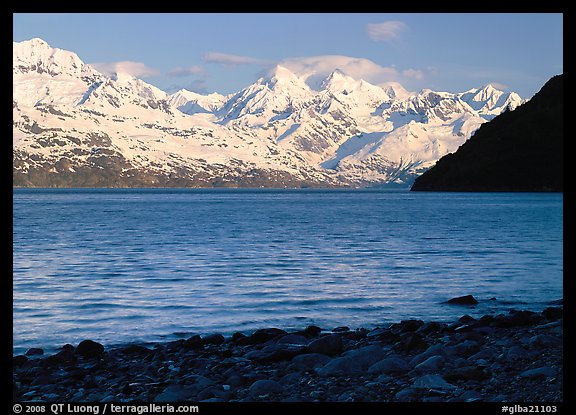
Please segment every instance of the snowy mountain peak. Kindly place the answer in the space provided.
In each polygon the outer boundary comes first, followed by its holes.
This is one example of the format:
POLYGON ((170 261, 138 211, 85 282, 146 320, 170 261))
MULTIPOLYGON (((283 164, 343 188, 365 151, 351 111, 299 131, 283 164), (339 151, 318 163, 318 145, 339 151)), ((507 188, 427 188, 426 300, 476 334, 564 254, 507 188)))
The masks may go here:
POLYGON ((380 86, 386 93, 391 99, 402 100, 406 99, 414 93, 412 93, 407 91, 401 84, 397 82, 390 81, 385 83, 380 85, 380 86))
POLYGON ((21 42, 13 42, 13 74, 31 72, 44 73, 52 76, 63 75, 74 77, 87 76, 99 74, 89 66, 85 64, 75 53, 56 48, 52 48, 48 43, 39 38, 34 38, 30 40, 21 42))
POLYGON ((277 80, 289 80, 297 78, 296 74, 284 66, 280 65, 276 65, 268 74, 268 78, 270 79, 277 80))
POLYGON ((505 92, 496 88, 492 84, 488 84, 480 88, 473 88, 463 93, 457 94, 458 98, 465 102, 475 111, 484 118, 489 120, 493 118, 501 112, 503 108, 515 109, 519 105, 525 102, 519 95, 513 92, 505 92))
POLYGON ((479 102, 484 101, 484 102, 493 99, 498 99, 504 92, 495 88, 492 84, 487 84, 481 88, 476 90, 477 91, 472 100, 479 102))
POLYGON ((184 89, 180 89, 174 93, 169 96, 168 101, 170 105, 179 106, 183 105, 190 101, 197 100, 203 96, 198 93, 184 89))
POLYGON ((336 68, 329 74, 325 81, 326 83, 331 82, 336 82, 344 80, 348 80, 352 79, 353 81, 353 78, 349 76, 339 68, 336 68))
POLYGON ((217 93, 213 93, 205 95, 184 89, 181 89, 173 94, 169 95, 167 101, 170 106, 175 107, 180 111, 187 114, 214 112, 218 110, 226 101, 226 97, 217 93))
POLYGON ((261 84, 268 86, 271 89, 287 89, 295 88, 301 90, 310 91, 310 89, 304 80, 299 77, 289 69, 281 65, 277 65, 267 74, 269 75, 261 79, 261 84))
POLYGON ((28 47, 35 48, 41 47, 46 48, 51 48, 49 44, 47 42, 40 38, 33 38, 31 39, 26 41, 18 42, 14 42, 13 41, 14 45, 19 45, 23 47, 30 46, 28 47))
POLYGON ((489 84, 484 85, 482 89, 488 93, 492 93, 493 92, 498 91, 498 89, 494 87, 491 83, 487 83, 489 84))
POLYGON ((342 92, 348 89, 353 89, 358 87, 359 83, 360 82, 347 75, 339 69, 335 69, 321 84, 321 89, 325 89, 330 91, 334 93, 342 92))

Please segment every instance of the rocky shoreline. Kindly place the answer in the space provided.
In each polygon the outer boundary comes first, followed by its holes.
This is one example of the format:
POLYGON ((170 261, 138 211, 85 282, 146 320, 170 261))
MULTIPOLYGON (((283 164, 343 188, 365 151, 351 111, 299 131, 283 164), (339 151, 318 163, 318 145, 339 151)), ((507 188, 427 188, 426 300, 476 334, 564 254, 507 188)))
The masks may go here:
POLYGON ((453 324, 407 320, 370 330, 339 327, 327 331, 315 326, 289 333, 277 328, 265 328, 248 335, 237 332, 228 339, 220 334, 199 335, 150 347, 133 344, 108 349, 95 341, 85 340, 76 346, 66 345, 56 354, 44 357, 42 349, 29 349, 26 354, 13 356, 13 400, 21 402, 367 402, 563 402, 563 308, 561 300, 540 312, 512 310, 508 314, 488 315, 475 319, 465 314, 453 324))

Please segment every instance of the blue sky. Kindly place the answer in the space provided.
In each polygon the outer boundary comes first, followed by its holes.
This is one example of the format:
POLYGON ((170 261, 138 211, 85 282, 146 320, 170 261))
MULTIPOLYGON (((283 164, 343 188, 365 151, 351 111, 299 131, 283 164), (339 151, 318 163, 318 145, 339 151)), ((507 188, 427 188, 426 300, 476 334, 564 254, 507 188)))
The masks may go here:
POLYGON ((253 82, 278 63, 300 74, 312 74, 319 78, 338 68, 352 76, 377 84, 392 81, 401 83, 407 90, 416 91, 426 88, 451 92, 460 92, 490 83, 501 88, 517 92, 524 98, 532 97, 550 77, 563 72, 563 15, 559 13, 249 13, 206 13, 176 14, 162 13, 78 14, 18 13, 13 15, 13 41, 20 41, 40 37, 52 46, 76 52, 84 62, 93 64, 102 71, 122 70, 131 73, 168 92, 183 88, 203 92, 217 92, 225 94, 237 91, 253 82))

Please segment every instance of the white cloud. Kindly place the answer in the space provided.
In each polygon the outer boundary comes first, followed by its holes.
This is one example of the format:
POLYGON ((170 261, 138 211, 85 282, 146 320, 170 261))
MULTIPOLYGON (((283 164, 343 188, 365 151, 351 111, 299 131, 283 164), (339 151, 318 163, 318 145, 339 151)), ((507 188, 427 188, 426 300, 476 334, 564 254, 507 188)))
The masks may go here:
POLYGON ((356 79, 363 79, 372 83, 378 83, 388 81, 396 81, 400 79, 401 75, 395 68, 382 66, 368 59, 362 58, 351 57, 340 55, 323 55, 297 58, 291 58, 283 60, 279 64, 289 69, 300 77, 307 79, 312 86, 316 86, 315 83, 321 80, 337 69, 350 76, 356 79))
POLYGON ((167 72, 167 75, 173 77, 183 77, 203 73, 203 68, 200 66, 195 65, 197 66, 185 67, 177 67, 167 72))
POLYGON ((215 63, 227 65, 243 65, 247 64, 268 65, 272 64, 273 62, 267 60, 246 56, 238 55, 216 52, 208 52, 203 56, 203 60, 208 63, 215 63))
POLYGON ((108 76, 111 76, 118 73, 127 74, 139 78, 154 76, 160 75, 160 71, 157 69, 149 67, 143 63, 131 61, 121 61, 119 62, 90 64, 100 72, 108 76))
POLYGON ((408 78, 412 78, 414 79, 421 80, 424 78, 424 74, 422 70, 413 69, 409 68, 411 69, 406 69, 402 71, 402 75, 408 78))
POLYGON ((321 55, 308 57, 290 58, 282 60, 278 64, 287 68, 306 81, 309 86, 314 89, 318 89, 322 81, 331 73, 337 69, 355 79, 362 79, 375 85, 387 85, 391 83, 398 83, 406 86, 410 88, 416 88, 426 77, 429 71, 411 68, 404 69, 398 68, 392 65, 388 66, 382 66, 368 59, 364 58, 351 57, 342 55, 321 55))
POLYGON ((339 55, 323 55, 304 57, 287 58, 279 61, 274 61, 245 56, 214 52, 208 52, 203 57, 204 62, 222 64, 230 66, 251 64, 260 65, 263 69, 262 75, 272 66, 279 65, 285 67, 303 79, 313 88, 318 87, 320 82, 336 69, 356 79, 363 79, 374 84, 392 81, 401 82, 408 80, 423 80, 424 72, 417 69, 406 69, 401 71, 392 66, 382 66, 368 59, 339 55))
POLYGON ((380 23, 371 23, 366 25, 366 31, 370 39, 374 41, 382 41, 389 42, 394 40, 399 37, 401 32, 407 27, 405 23, 400 21, 388 21, 380 23))
POLYGON ((511 88, 507 85, 499 82, 489 82, 489 83, 485 85, 490 85, 495 88, 499 90, 508 90, 511 88))

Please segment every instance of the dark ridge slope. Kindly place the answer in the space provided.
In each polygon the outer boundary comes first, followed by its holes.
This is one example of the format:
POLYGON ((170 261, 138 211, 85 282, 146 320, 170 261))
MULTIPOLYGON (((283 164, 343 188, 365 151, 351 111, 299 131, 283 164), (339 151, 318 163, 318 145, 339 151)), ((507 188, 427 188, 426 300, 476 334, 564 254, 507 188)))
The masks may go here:
POLYGON ((506 111, 489 122, 482 125, 470 139, 458 148, 456 152, 442 157, 435 166, 416 179, 411 190, 420 191, 563 191, 563 75, 558 75, 551 78, 531 100, 512 111, 506 111))

